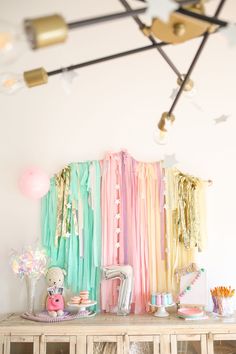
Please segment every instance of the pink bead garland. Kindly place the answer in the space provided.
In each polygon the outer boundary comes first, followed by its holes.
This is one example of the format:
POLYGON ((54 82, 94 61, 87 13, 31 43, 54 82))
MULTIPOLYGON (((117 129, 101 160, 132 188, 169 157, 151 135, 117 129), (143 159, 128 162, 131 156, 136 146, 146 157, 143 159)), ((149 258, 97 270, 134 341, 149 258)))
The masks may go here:
POLYGON ((187 292, 188 291, 192 290, 191 289, 191 286, 195 284, 196 282, 200 277, 202 272, 204 272, 204 270, 202 267, 199 271, 198 270, 196 275, 190 283, 183 291, 178 294, 180 295, 177 295, 177 301, 179 301, 181 297, 183 297, 187 292))

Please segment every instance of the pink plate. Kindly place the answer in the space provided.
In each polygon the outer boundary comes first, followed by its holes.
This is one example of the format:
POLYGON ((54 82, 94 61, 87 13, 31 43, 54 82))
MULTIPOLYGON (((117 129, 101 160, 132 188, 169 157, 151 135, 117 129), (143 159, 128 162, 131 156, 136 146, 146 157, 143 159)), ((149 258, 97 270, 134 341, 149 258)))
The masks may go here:
POLYGON ((201 316, 203 315, 203 311, 197 308, 182 308, 178 310, 178 315, 185 317, 194 317, 201 316))

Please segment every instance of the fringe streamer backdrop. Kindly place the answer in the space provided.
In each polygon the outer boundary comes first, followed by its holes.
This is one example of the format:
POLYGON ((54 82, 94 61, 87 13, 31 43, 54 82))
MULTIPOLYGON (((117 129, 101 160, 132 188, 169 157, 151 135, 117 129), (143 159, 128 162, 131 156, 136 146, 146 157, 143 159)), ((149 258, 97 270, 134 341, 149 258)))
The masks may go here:
POLYGON ((92 161, 72 163, 51 179, 51 187, 49 193, 42 199, 42 235, 43 245, 46 249, 51 260, 51 265, 58 265, 67 271, 66 284, 75 293, 85 289, 90 290, 90 297, 98 301, 97 310, 113 311, 117 303, 118 291, 117 292, 118 281, 100 281, 100 267, 108 265, 129 264, 133 266, 135 279, 132 303, 132 310, 136 313, 142 313, 146 311, 147 304, 150 298, 150 293, 158 291, 177 291, 174 273, 176 268, 186 266, 195 261, 195 254, 202 249, 205 237, 205 219, 204 196, 205 183, 199 179, 182 173, 174 168, 163 169, 160 162, 145 163, 137 161, 126 152, 122 151, 118 153, 108 153, 102 161, 92 161))

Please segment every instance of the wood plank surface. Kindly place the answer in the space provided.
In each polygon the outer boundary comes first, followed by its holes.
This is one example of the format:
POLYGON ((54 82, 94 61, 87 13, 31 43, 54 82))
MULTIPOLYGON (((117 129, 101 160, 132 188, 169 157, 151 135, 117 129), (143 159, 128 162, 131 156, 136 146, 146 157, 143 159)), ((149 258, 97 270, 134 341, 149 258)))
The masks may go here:
POLYGON ((217 318, 209 318, 208 320, 196 321, 184 321, 173 316, 166 318, 158 318, 151 315, 132 315, 124 317, 108 314, 99 314, 92 318, 86 318, 56 323, 44 323, 31 321, 23 319, 19 316, 15 315, 0 322, 0 336, 29 336, 29 337, 45 335, 50 336, 62 336, 66 342, 69 336, 79 336, 86 335, 97 336, 101 335, 108 336, 123 336, 126 334, 130 336, 138 336, 141 334, 144 336, 154 336, 172 334, 187 336, 186 340, 191 340, 199 339, 193 335, 199 336, 210 332, 219 337, 224 334, 231 335, 230 338, 235 339, 236 329, 236 318, 232 318, 230 322, 217 318))

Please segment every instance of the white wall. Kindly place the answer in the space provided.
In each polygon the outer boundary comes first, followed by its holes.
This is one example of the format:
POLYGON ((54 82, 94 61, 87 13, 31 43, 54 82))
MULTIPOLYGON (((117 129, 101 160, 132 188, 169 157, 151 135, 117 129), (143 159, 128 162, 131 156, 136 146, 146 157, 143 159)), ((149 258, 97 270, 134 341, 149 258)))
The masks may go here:
MULTIPOLYGON (((137 160, 159 160, 167 153, 174 152, 179 160, 179 167, 185 171, 207 179, 212 179, 214 183, 208 193, 208 216, 209 236, 207 249, 201 256, 201 264, 207 268, 210 287, 223 284, 236 286, 235 270, 236 226, 235 208, 236 194, 236 170, 235 166, 236 140, 235 72, 236 47, 230 48, 222 36, 218 34, 211 37, 192 76, 198 89, 195 100, 205 111, 200 111, 186 98, 182 99, 176 110, 176 119, 170 147, 157 146, 153 140, 154 128, 163 111, 167 111, 171 102, 169 98, 176 81, 175 76, 160 56, 154 51, 120 59, 80 70, 78 79, 70 96, 64 94, 59 76, 50 78, 48 85, 28 90, 23 90, 14 96, 0 96, 0 139, 1 173, 0 194, 1 198, 0 231, 1 242, 0 253, 0 313, 22 311, 25 307, 25 286, 13 275, 9 265, 9 255, 12 248, 19 250, 23 247, 31 244, 40 237, 39 204, 23 197, 17 187, 17 180, 22 169, 31 165, 39 166, 51 175, 71 161, 102 158, 107 150, 115 151, 125 147, 137 160), (226 122, 215 126, 211 120, 223 114, 231 114, 230 119, 226 122)), ((33 52, 28 51, 15 63, 0 70, 19 72, 41 66, 50 70, 128 49, 148 44, 130 18, 90 27, 71 32, 67 44, 33 52)), ((123 10, 117 0, 83 0, 79 1, 71 0, 32 1, 22 0, 0 0, 0 18, 19 23, 23 18, 53 13, 62 13, 68 21, 123 10)), ((184 73, 199 43, 199 39, 185 44, 166 48, 167 53, 171 56, 180 70, 184 73)), ((227 20, 236 20, 236 4, 234 0, 229 0, 221 16, 227 20)), ((210 14, 219 2, 212 0, 208 5, 210 14)))

